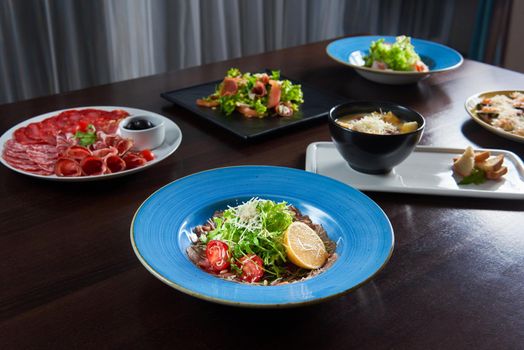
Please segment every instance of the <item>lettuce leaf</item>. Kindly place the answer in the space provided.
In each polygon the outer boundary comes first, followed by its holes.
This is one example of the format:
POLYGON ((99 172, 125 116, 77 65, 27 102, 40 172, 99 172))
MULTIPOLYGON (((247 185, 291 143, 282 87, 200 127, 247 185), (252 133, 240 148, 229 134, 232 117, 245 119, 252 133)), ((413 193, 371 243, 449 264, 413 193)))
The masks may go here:
POLYGON ((364 57, 366 67, 371 67, 374 61, 379 61, 387 64, 388 68, 397 71, 412 71, 414 66, 420 59, 419 55, 415 51, 414 47, 411 43, 410 37, 404 36, 398 36, 395 43, 391 44, 384 43, 384 39, 380 39, 371 43, 369 50, 369 54, 364 57))
POLYGON ((276 279, 285 272, 285 265, 287 258, 285 247, 283 243, 283 235, 288 226, 293 222, 294 212, 290 210, 286 202, 277 202, 254 198, 238 206, 224 210, 223 217, 214 217, 215 229, 208 234, 204 243, 214 239, 224 241, 230 247, 234 260, 249 254, 256 254, 264 261, 264 271, 276 279), (246 219, 246 212, 251 214, 246 219))

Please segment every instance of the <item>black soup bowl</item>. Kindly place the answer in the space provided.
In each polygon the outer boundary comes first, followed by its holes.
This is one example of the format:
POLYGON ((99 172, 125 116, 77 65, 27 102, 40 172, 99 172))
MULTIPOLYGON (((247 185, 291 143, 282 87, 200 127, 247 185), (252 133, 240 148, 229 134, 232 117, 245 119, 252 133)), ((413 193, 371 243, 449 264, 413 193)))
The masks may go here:
POLYGON ((329 126, 332 139, 338 151, 352 168, 360 172, 371 174, 386 174, 408 157, 421 139, 425 125, 425 121, 421 114, 409 108, 390 102, 378 102, 359 101, 346 103, 333 107, 329 113, 329 126), (404 122, 416 121, 419 127, 414 131, 402 134, 385 135, 365 133, 344 128, 335 121, 340 118, 349 115, 373 112, 391 112, 404 122))

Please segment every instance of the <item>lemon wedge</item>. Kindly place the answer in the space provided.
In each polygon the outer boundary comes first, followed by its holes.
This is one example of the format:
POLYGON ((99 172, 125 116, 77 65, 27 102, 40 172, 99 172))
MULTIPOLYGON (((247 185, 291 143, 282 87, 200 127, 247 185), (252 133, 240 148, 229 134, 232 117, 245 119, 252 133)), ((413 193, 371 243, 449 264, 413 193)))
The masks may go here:
POLYGON ((323 266, 328 256, 325 245, 316 232, 303 222, 296 221, 291 224, 284 233, 284 244, 286 248, 287 256, 291 262, 300 267, 307 269, 316 269, 323 266))

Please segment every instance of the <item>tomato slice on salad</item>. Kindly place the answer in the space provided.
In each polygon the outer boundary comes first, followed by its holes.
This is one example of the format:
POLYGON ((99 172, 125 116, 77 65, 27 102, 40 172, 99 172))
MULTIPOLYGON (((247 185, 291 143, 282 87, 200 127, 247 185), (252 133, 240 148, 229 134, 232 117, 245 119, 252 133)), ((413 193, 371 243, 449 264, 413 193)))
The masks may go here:
POLYGON ((212 271, 219 272, 226 269, 230 267, 230 256, 229 249, 227 244, 221 241, 217 240, 212 240, 207 243, 206 249, 206 256, 210 264, 212 271))
POLYGON ((242 280, 250 283, 254 282, 258 282, 264 275, 263 265, 263 261, 258 255, 252 254, 243 257, 239 260, 237 265, 242 269, 242 273, 240 277, 242 280))

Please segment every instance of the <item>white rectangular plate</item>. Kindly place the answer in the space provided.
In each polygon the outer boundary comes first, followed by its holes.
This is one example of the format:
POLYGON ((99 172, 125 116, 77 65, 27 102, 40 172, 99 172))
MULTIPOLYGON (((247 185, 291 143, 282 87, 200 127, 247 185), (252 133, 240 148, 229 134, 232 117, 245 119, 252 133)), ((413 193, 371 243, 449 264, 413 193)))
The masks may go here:
POLYGON ((333 178, 361 190, 438 195, 511 199, 524 199, 524 165, 521 159, 513 153, 508 151, 489 149, 492 155, 504 154, 504 166, 508 167, 508 172, 500 181, 488 181, 480 185, 457 185, 460 178, 454 175, 451 167, 454 157, 463 153, 464 149, 430 147, 426 146, 418 146, 410 156, 390 173, 383 175, 371 175, 358 172, 351 168, 339 153, 332 142, 317 142, 309 145, 306 152, 306 170, 333 178))

